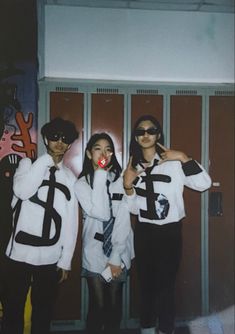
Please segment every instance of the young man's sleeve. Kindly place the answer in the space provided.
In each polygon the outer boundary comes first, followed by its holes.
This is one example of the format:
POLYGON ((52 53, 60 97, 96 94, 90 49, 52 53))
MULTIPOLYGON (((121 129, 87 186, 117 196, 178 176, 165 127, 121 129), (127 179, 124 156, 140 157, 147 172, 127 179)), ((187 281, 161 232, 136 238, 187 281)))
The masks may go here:
POLYGON ((53 159, 49 154, 45 154, 39 157, 33 164, 29 158, 25 158, 21 160, 17 169, 14 176, 13 183, 13 190, 15 195, 22 200, 25 200, 29 198, 34 195, 37 191, 42 182, 49 167, 53 165, 53 159))
POLYGON ((58 267, 66 270, 70 270, 71 268, 71 264, 76 245, 78 232, 79 223, 78 218, 78 204, 77 200, 75 196, 74 189, 72 186, 70 190, 71 192, 71 198, 67 207, 67 215, 65 221, 63 221, 62 234, 63 241, 62 250, 62 254, 57 264, 58 267))

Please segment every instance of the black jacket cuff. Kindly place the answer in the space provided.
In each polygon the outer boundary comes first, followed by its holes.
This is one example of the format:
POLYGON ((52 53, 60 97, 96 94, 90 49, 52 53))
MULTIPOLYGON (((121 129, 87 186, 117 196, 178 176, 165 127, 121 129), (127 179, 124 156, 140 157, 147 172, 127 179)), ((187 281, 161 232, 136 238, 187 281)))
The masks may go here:
POLYGON ((198 174, 203 171, 202 170, 195 160, 189 160, 188 162, 184 163, 182 163, 182 168, 185 175, 185 176, 189 176, 198 174))

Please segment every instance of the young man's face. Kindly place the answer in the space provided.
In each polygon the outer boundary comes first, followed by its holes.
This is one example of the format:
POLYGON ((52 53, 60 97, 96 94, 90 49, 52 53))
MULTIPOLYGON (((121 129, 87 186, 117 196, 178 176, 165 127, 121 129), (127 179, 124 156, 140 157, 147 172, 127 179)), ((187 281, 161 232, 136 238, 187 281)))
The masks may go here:
POLYGON ((47 139, 48 145, 47 143, 48 152, 54 155, 58 155, 59 156, 64 155, 69 148, 70 146, 70 144, 66 143, 64 140, 63 136, 58 136, 58 139, 56 136, 53 140, 51 139, 47 139))

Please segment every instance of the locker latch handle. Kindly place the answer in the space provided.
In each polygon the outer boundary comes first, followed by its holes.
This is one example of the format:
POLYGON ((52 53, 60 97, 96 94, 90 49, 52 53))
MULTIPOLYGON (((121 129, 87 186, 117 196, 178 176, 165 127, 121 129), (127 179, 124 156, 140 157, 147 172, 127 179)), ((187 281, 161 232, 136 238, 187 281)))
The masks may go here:
POLYGON ((223 214, 222 197, 222 192, 210 192, 209 201, 209 212, 210 216, 222 216, 223 214))

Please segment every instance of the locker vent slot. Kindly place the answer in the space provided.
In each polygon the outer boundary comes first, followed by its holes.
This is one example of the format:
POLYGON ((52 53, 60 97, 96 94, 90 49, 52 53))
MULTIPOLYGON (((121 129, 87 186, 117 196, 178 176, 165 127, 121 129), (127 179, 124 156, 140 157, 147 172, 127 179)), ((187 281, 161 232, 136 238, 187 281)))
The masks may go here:
POLYGON ((80 90, 76 87, 63 87, 59 86, 61 87, 56 87, 56 91, 61 92, 77 92, 80 90))
POLYGON ((150 89, 139 89, 135 91, 137 92, 135 93, 142 95, 158 95, 158 90, 150 89))
POLYGON ((197 90, 176 90, 176 95, 197 95, 197 90))
POLYGON ((217 96, 234 96, 235 95, 235 91, 228 91, 222 90, 224 91, 220 90, 218 90, 213 93, 217 96))
POLYGON ((118 94, 119 92, 120 91, 116 88, 97 88, 96 91, 98 94, 118 94))

